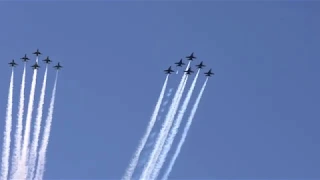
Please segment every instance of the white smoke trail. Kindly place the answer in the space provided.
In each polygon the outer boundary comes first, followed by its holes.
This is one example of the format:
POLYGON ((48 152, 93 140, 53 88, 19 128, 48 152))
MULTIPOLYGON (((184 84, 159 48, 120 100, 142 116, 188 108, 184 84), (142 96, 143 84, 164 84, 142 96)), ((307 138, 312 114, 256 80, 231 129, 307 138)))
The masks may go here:
POLYGON ((180 110, 178 115, 176 119, 169 135, 165 143, 164 148, 163 148, 157 163, 156 164, 155 168, 152 173, 150 180, 154 180, 158 177, 160 170, 162 167, 166 159, 167 155, 171 148, 171 146, 177 133, 179 128, 182 121, 182 119, 185 113, 192 95, 194 89, 197 81, 200 70, 201 69, 199 69, 192 83, 180 110))
POLYGON ((126 171, 125 174, 122 179, 124 180, 128 180, 131 179, 135 168, 136 168, 140 155, 146 143, 154 125, 157 119, 157 114, 158 116, 159 111, 164 95, 166 89, 169 76, 168 74, 167 76, 164 83, 159 97, 153 113, 145 133, 142 139, 141 140, 139 145, 126 171))
POLYGON ((162 178, 162 180, 167 180, 170 173, 177 158, 181 150, 182 146, 184 143, 188 132, 191 125, 196 112, 200 102, 202 96, 206 86, 208 79, 209 78, 207 78, 202 87, 198 96, 192 109, 189 117, 187 121, 187 123, 184 129, 182 136, 175 152, 171 160, 169 165, 164 174, 162 178))
MULTIPOLYGON (((145 180, 145 179, 149 179, 149 176, 152 171, 154 166, 161 151, 165 140, 172 125, 174 116, 175 116, 176 110, 178 106, 182 96, 184 88, 186 84, 188 78, 189 77, 184 74, 182 77, 181 81, 174 96, 168 112, 157 139, 149 160, 147 164, 146 164, 144 168, 141 176, 140 179, 145 180)), ((189 62, 188 67, 190 64, 189 62)))
POLYGON ((1 179, 3 180, 7 180, 9 171, 9 164, 10 148, 11 138, 12 120, 12 116, 13 96, 13 87, 14 75, 14 71, 12 67, 12 71, 10 81, 8 97, 7 110, 6 115, 5 128, 3 142, 2 155, 1 174, 1 179))
POLYGON ((45 73, 44 75, 42 87, 40 97, 37 111, 37 115, 36 120, 34 124, 33 139, 31 144, 31 148, 29 158, 29 168, 28 179, 33 179, 34 175, 35 168, 37 155, 37 151, 39 138, 41 126, 41 124, 43 113, 43 108, 45 95, 47 76, 47 70, 48 68, 46 67, 45 73))
POLYGON ((35 177, 34 179, 37 180, 41 180, 43 179, 43 175, 45 170, 46 156, 47 147, 49 142, 50 133, 53 116, 54 105, 55 101, 56 90, 58 77, 58 70, 57 72, 53 90, 49 108, 48 113, 45 124, 43 136, 41 144, 39 151, 37 165, 35 177))
POLYGON ((23 139, 23 144, 22 149, 21 156, 17 173, 14 173, 13 179, 26 179, 28 171, 27 160, 28 155, 28 151, 30 135, 31 123, 33 108, 35 91, 37 76, 37 69, 34 69, 31 86, 30 94, 29 98, 27 114, 26 118, 25 129, 23 139))
POLYGON ((12 160, 11 174, 11 178, 13 178, 13 174, 17 171, 19 159, 20 159, 21 151, 22 136, 23 124, 24 106, 25 97, 25 86, 26 68, 26 63, 24 63, 24 67, 21 84, 20 95, 18 111, 18 115, 16 127, 15 140, 13 155, 12 160))

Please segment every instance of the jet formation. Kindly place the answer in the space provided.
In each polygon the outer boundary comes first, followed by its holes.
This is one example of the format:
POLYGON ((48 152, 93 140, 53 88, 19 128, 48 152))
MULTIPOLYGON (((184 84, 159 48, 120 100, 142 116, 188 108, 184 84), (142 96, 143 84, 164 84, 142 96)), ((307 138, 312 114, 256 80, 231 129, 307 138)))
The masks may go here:
MULTIPOLYGON (((50 64, 52 61, 49 57, 48 55, 44 60, 41 60, 47 64, 50 64)), ((28 62, 30 60, 27 56, 27 54, 26 54, 21 58, 20 59, 24 62, 28 62)), ((9 66, 14 67, 18 65, 13 59, 9 64, 9 66)), ((35 70, 40 68, 40 67, 37 62, 35 64, 30 67, 35 70)), ((55 69, 60 70, 63 66, 60 65, 60 62, 58 62, 57 65, 53 66, 55 69)), ((38 57, 42 54, 39 50, 38 48, 35 53, 34 51, 32 54, 35 54, 37 58, 38 57)))
MULTIPOLYGON (((183 59, 180 59, 180 61, 173 63, 177 66, 175 67, 181 67, 186 64, 184 62, 183 64, 183 59)), ((194 54, 192 51, 191 55, 187 56, 186 57, 187 60, 192 61, 195 59, 197 59, 194 55, 194 54)), ((170 65, 168 69, 164 70, 165 74, 170 74, 175 71, 173 70, 172 69, 172 65, 171 67, 170 65)), ((198 69, 202 69, 203 68, 207 66, 203 64, 203 62, 202 60, 199 64, 195 65, 198 69)), ((210 71, 203 73, 208 77, 212 77, 210 76, 215 74, 212 71, 212 69, 208 70, 210 71)), ((190 75, 194 72, 190 66, 187 71, 186 69, 184 72, 188 75, 190 75)))

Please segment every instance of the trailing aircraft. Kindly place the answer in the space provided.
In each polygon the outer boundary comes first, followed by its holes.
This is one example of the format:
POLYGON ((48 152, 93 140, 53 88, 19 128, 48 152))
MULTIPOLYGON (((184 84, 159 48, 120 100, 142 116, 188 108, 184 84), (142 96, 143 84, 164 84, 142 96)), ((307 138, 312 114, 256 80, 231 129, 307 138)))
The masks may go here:
POLYGON ((196 59, 196 56, 195 58, 193 51, 191 55, 186 57, 187 59, 193 61, 191 60, 196 59))
POLYGON ((24 57, 20 58, 20 60, 21 58, 23 62, 27 62, 29 59, 25 53, 24 57))
POLYGON ((171 72, 175 72, 171 69, 171 65, 167 70, 163 70, 167 73, 165 74, 171 74, 171 72))
POLYGON ((37 49, 37 51, 32 54, 36 54, 36 56, 38 56, 43 53, 39 52, 39 49, 37 49))
POLYGON ((36 63, 30 67, 34 68, 32 69, 38 69, 40 66, 36 63))
POLYGON ((60 63, 59 61, 58 64, 55 66, 53 67, 56 68, 58 70, 64 66, 59 65, 61 64, 60 63))
POLYGON ((53 61, 49 59, 49 56, 47 56, 46 59, 42 60, 47 64, 51 64, 49 63, 53 61))
POLYGON ((186 72, 186 74, 190 75, 190 74, 194 72, 194 71, 191 70, 191 67, 189 67, 189 69, 183 72, 186 72))
POLYGON ((201 68, 207 66, 203 64, 203 61, 201 61, 201 63, 197 65, 196 65, 199 69, 203 69, 201 68))
POLYGON ((186 64, 182 62, 182 58, 180 61, 175 63, 176 65, 181 67, 183 67, 181 66, 186 64))
POLYGON ((15 61, 13 60, 9 63, 7 64, 10 64, 11 67, 14 67, 19 64, 15 63, 15 61))
POLYGON ((203 74, 206 74, 206 76, 210 77, 212 77, 210 76, 215 74, 211 72, 211 69, 207 72, 203 74))

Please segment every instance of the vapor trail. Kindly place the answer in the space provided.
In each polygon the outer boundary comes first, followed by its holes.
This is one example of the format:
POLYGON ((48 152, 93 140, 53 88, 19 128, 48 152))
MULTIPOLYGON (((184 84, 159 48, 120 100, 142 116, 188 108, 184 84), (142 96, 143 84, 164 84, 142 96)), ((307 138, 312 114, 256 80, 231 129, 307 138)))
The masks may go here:
MULTIPOLYGON (((144 168, 141 176, 140 179, 145 180, 150 178, 148 177, 152 171, 154 166, 161 151, 165 140, 172 125, 174 116, 175 116, 176 110, 178 106, 182 96, 184 88, 186 84, 188 76, 187 77, 184 73, 178 87, 174 96, 171 104, 169 108, 169 112, 167 113, 166 117, 156 141, 155 147, 154 147, 149 159, 148 163, 146 164, 144 168)), ((190 65, 190 61, 189 63, 186 69, 188 69, 190 65)))
POLYGON ((164 147, 161 152, 160 156, 157 163, 156 164, 154 171, 153 171, 150 179, 154 180, 157 179, 159 173, 166 159, 167 155, 171 148, 171 146, 177 133, 179 128, 182 121, 182 119, 185 113, 192 95, 194 89, 197 81, 200 70, 201 69, 199 69, 192 83, 180 110, 178 115, 176 119, 169 135, 167 139, 166 140, 164 147))
POLYGON ((53 113, 55 100, 56 91, 58 76, 58 72, 57 70, 55 81, 49 108, 48 113, 45 124, 44 130, 43 137, 39 151, 37 165, 35 177, 34 179, 37 180, 42 180, 44 171, 45 171, 46 155, 47 148, 49 141, 51 126, 53 117, 53 113))
POLYGON ((45 95, 47 76, 47 70, 48 68, 46 67, 45 73, 44 75, 42 87, 40 97, 37 111, 37 115, 36 120, 34 124, 33 138, 32 142, 31 147, 29 158, 29 168, 28 179, 33 179, 34 175, 35 168, 36 164, 37 152, 39 138, 41 126, 41 124, 43 113, 43 108, 45 95))
POLYGON ((6 115, 5 128, 3 142, 2 156, 1 173, 1 179, 3 180, 7 180, 9 171, 9 162, 10 150, 11 136, 12 120, 12 116, 13 96, 13 87, 14 75, 14 71, 12 67, 12 71, 10 81, 8 97, 7 108, 6 115))
POLYGON ((25 62, 22 78, 20 92, 19 106, 18 109, 18 115, 16 127, 15 139, 13 155, 12 160, 11 174, 11 178, 13 178, 13 174, 17 171, 18 167, 18 163, 20 158, 21 152, 21 147, 23 124, 24 107, 25 95, 25 86, 26 68, 26 64, 25 62))
POLYGON ((167 180, 170 173, 177 158, 181 150, 182 146, 184 143, 188 132, 191 125, 196 112, 200 101, 206 86, 208 79, 209 78, 207 78, 202 87, 198 96, 192 109, 189 117, 187 121, 187 123, 184 129, 182 136, 175 152, 171 160, 169 165, 164 174, 162 178, 162 180, 167 180))
POLYGON ((136 168, 140 155, 146 143, 154 125, 156 121, 159 111, 164 95, 166 89, 169 76, 170 75, 167 75, 161 91, 153 113, 145 133, 142 139, 141 140, 139 145, 127 169, 123 178, 121 179, 126 180, 127 180, 131 179, 135 168, 136 168))
POLYGON ((27 175, 28 167, 27 165, 28 149, 29 144, 31 123, 34 101, 35 90, 37 77, 37 69, 34 69, 31 86, 30 94, 29 98, 27 114, 26 118, 25 129, 23 139, 23 143, 21 156, 19 165, 17 173, 14 173, 14 179, 26 179, 27 175))

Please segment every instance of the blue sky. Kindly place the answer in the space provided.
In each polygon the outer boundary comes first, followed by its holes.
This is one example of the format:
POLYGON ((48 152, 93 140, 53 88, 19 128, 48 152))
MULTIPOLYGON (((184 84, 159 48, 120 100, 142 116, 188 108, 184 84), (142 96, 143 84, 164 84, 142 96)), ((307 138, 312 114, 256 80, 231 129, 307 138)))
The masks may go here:
MULTIPOLYGON (((209 82, 185 144, 170 177, 174 179, 241 179, 250 178, 291 179, 320 178, 319 108, 320 102, 318 79, 319 75, 320 45, 319 2, 313 2, 230 2, 159 2, 52 2, 2 2, 0 8, 1 33, 0 38, 1 57, 3 64, 0 74, 0 96, 2 100, 0 104, 0 115, 4 120, 10 72, 7 64, 13 57, 17 60, 27 52, 31 58, 31 53, 37 48, 56 62, 60 61, 65 68, 60 72, 52 131, 48 151, 45 178, 84 179, 119 179, 123 174, 144 132, 159 94, 165 76, 162 71, 176 61, 192 52, 198 57, 197 61, 204 61, 216 74, 209 82)), ((22 70, 21 66, 16 68, 15 88, 20 85, 22 70)), ((55 71, 50 69, 47 94, 50 95, 55 71)), ((205 78, 200 77, 196 91, 198 93, 205 78)), ((17 104, 18 89, 15 89, 14 103, 17 104)), ((31 80, 31 72, 28 68, 27 77, 31 80)), ((2 120, 0 126, 2 131, 4 125, 2 120)), ((38 86, 43 77, 39 76, 38 86)), ((47 107, 49 95, 45 101, 47 107)), ((173 82, 169 87, 176 87, 173 82)), ((45 71, 42 67, 40 75, 45 71)))

